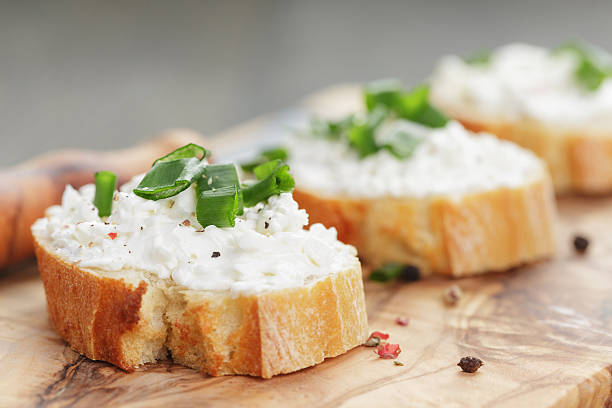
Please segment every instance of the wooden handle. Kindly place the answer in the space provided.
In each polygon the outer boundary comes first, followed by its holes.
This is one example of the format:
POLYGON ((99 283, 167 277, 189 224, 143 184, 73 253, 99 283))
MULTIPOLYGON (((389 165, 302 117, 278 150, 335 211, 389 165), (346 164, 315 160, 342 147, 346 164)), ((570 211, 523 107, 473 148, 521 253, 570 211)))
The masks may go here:
POLYGON ((172 130, 166 132, 159 137, 141 145, 122 150, 103 152, 84 150, 63 150, 44 154, 14 167, 0 170, 0 269, 31 256, 33 251, 30 227, 35 220, 43 216, 47 207, 60 203, 62 194, 67 184, 77 187, 93 182, 93 173, 102 169, 111 171, 117 174, 119 183, 124 183, 132 177, 147 170, 155 159, 189 142, 202 144, 202 136, 190 130, 172 130))

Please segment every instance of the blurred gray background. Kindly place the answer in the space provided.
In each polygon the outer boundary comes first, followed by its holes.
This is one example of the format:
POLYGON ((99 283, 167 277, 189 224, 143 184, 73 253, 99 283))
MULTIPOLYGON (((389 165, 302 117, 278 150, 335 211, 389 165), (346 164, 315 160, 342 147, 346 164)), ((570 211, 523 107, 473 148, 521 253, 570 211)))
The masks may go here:
POLYGON ((439 56, 451 52, 463 54, 517 40, 552 46, 566 39, 581 38, 612 49, 612 2, 563 1, 482 1, 478 0, 380 1, 275 1, 4 1, 0 2, 0 167, 9 166, 40 152, 63 147, 117 148, 134 144, 167 127, 188 126, 208 135, 257 115, 289 106, 308 93, 337 82, 364 81, 392 75, 413 83, 425 77, 439 56))

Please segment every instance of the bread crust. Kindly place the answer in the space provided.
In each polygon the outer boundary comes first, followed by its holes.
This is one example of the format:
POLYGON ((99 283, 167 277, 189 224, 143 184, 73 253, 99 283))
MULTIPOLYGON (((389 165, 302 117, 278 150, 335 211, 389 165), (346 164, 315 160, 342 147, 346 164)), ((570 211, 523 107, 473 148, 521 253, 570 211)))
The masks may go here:
MULTIPOLYGON (((60 336, 68 342, 73 350, 86 355, 91 359, 111 362, 124 370, 129 371, 142 362, 141 353, 130 353, 125 345, 131 338, 134 331, 141 331, 145 336, 159 337, 159 333, 151 333, 141 314, 144 297, 150 289, 146 282, 129 283, 121 279, 112 279, 92 274, 83 270, 74 264, 70 264, 48 251, 34 239, 34 243, 37 260, 46 295, 48 312, 54 327, 60 336)), ((165 355, 164 350, 160 350, 161 355, 165 355)))
POLYGON ((433 95, 436 105, 461 123, 468 129, 477 132, 484 131, 492 134, 501 139, 511 141, 532 151, 546 162, 551 174, 556 193, 575 192, 590 194, 600 194, 612 192, 612 130, 606 132, 586 126, 580 130, 552 126, 527 118, 517 121, 510 121, 500 117, 489 117, 473 111, 465 107, 456 107, 437 98, 433 95))
POLYGON ((550 179, 544 171, 534 181, 520 188, 503 188, 466 195, 461 197, 405 198, 386 197, 373 199, 360 199, 345 197, 326 197, 300 189, 294 191, 294 198, 309 214, 310 222, 337 227, 339 239, 356 247, 361 258, 373 268, 389 262, 396 262, 417 265, 423 275, 436 274, 458 277, 481 274, 486 272, 503 270, 552 255, 555 247, 554 236, 555 205, 550 179))
POLYGON ((157 282, 130 278, 116 279, 102 276, 64 261, 35 238, 36 254, 47 297, 49 315, 59 335, 67 341, 74 350, 93 359, 106 361, 128 371, 139 365, 163 357, 167 347, 174 361, 212 375, 245 374, 269 378, 276 374, 287 373, 317 364, 329 357, 334 357, 362 344, 367 338, 368 328, 360 266, 356 259, 351 268, 328 277, 306 287, 233 297, 228 293, 222 294, 161 285, 157 282), (163 321, 161 328, 156 320, 163 321))

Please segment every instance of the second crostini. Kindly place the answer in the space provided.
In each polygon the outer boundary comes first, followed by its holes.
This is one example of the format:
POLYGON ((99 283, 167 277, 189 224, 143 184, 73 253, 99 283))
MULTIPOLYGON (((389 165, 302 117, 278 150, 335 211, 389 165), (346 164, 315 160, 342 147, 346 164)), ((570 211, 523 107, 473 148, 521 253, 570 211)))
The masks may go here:
POLYGON ((458 122, 449 120, 429 104, 428 88, 422 85, 407 93, 396 81, 381 81, 364 88, 364 110, 335 121, 317 120, 306 130, 292 137, 286 144, 288 159, 296 180, 295 199, 310 213, 310 221, 336 227, 340 239, 357 247, 360 257, 373 268, 390 262, 416 265, 424 276, 432 273, 458 277, 502 270, 550 256, 554 253, 554 232, 555 205, 550 178, 544 163, 529 151, 485 133, 472 133, 458 122))

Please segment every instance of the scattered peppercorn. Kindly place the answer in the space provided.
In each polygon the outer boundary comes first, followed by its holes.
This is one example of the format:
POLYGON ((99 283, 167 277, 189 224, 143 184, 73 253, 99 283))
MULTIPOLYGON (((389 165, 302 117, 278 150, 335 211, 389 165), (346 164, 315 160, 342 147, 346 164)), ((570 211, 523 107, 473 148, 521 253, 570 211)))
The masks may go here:
POLYGON ((444 293, 443 298, 444 301, 447 306, 455 306, 459 301, 462 296, 462 291, 460 287, 456 285, 452 285, 446 289, 444 293))
POLYGON ((186 219, 182 222, 183 227, 184 226, 190 226, 191 224, 190 225, 190 220, 186 219))
POLYGON ((589 240, 585 237, 580 235, 577 235, 574 237, 573 244, 576 252, 580 254, 584 254, 588 248, 589 244, 589 240))
POLYGON ((377 347, 380 343, 381 339, 378 337, 371 337, 363 344, 367 347, 377 347))
POLYGON ((391 262, 393 263, 388 263, 376 269, 370 274, 369 279, 380 282, 385 282, 396 279, 406 282, 412 282, 420 279, 420 275, 419 268, 415 266, 391 262))
POLYGON ((409 324, 410 320, 410 318, 408 317, 397 317, 395 321, 395 323, 401 326, 406 326, 409 324))
POLYGON ((378 346, 381 342, 382 340, 386 340, 389 338, 389 334, 376 331, 372 333, 371 334, 367 340, 364 345, 368 347, 374 347, 378 346))
POLYGON ((384 343, 379 345, 375 351, 380 358, 387 359, 396 359, 401 352, 399 344, 384 343))
POLYGON ((269 228, 269 224, 266 220, 264 223, 264 228, 267 229, 269 228))
POLYGON ((470 356, 460 358, 460 362, 456 365, 461 368, 463 372, 472 373, 476 372, 480 367, 484 365, 484 362, 480 359, 476 357, 470 356))
POLYGON ((212 258, 216 258, 220 256, 221 255, 220 252, 216 251, 214 251, 211 256, 212 258))
POLYGON ((404 363, 398 360, 395 360, 393 361, 394 365, 399 366, 404 366, 404 363))
POLYGON ((413 265, 406 265, 402 270, 399 276, 399 280, 406 282, 411 282, 416 281, 420 279, 420 271, 418 267, 413 265))

